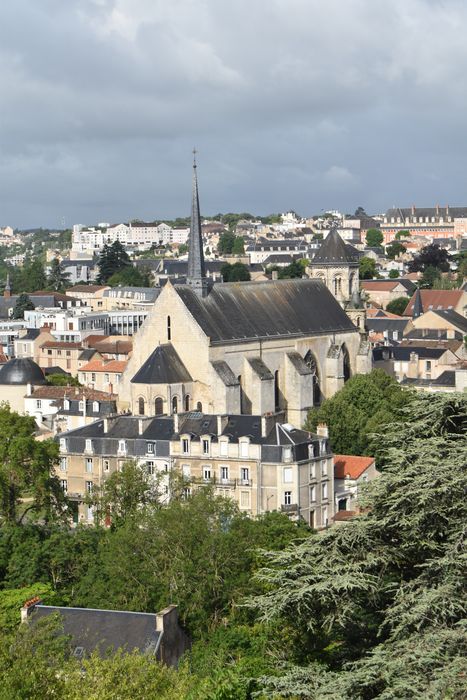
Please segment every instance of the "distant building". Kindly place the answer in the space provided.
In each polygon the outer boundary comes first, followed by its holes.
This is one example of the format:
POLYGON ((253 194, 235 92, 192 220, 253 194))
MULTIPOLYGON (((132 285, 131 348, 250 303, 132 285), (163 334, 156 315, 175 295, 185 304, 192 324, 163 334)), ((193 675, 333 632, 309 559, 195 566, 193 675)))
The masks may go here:
POLYGON ((410 207, 388 209, 381 224, 381 230, 384 235, 385 243, 390 242, 400 230, 408 230, 411 235, 423 235, 431 239, 457 237, 461 237, 467 234, 467 207, 440 206, 419 208, 414 205, 410 207))

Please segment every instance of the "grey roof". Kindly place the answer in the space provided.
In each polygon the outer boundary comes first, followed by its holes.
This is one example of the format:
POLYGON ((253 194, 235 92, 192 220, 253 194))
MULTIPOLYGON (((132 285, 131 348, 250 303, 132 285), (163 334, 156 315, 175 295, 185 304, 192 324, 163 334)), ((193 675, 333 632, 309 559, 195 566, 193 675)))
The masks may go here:
POLYGON ((156 614, 82 608, 73 608, 53 606, 36 605, 33 615, 33 619, 45 617, 53 613, 59 613, 63 621, 63 634, 71 636, 71 642, 76 655, 89 654, 96 650, 103 656, 110 651, 115 651, 123 649, 129 652, 136 650, 154 655, 157 650, 161 632, 156 631, 156 614), (77 653, 80 648, 81 654, 77 653))
POLYGON ((191 376, 171 343, 167 343, 157 347, 131 380, 132 383, 153 384, 172 384, 193 381, 191 376))
POLYGON ((196 161, 194 160, 193 165, 192 188, 192 196, 191 219, 189 239, 189 248, 188 263, 187 282, 198 295, 205 296, 208 290, 204 258, 202 232, 197 178, 196 161))
POLYGON ((448 216, 452 218, 459 217, 463 218, 467 216, 467 207, 427 207, 423 208, 415 207, 412 215, 412 207, 402 208, 391 208, 387 210, 385 216, 389 218, 394 217, 409 218, 413 216, 420 217, 443 217, 446 222, 448 216))
POLYGON ((262 380, 271 380, 274 378, 273 375, 262 359, 259 357, 252 358, 247 358, 248 362, 257 376, 262 380))
POLYGON ((227 362, 223 361, 214 361, 210 363, 218 375, 226 386, 235 386, 240 383, 230 367, 227 362))
POLYGON ((0 385, 25 385, 29 384, 38 385, 43 385, 47 383, 42 369, 31 358, 18 358, 10 360, 0 368, 0 385))
POLYGON ((310 263, 311 265, 322 264, 349 264, 356 263, 357 257, 357 251, 351 246, 345 243, 338 233, 336 228, 332 228, 326 238, 310 263))
POLYGON ((457 312, 452 309, 441 309, 439 310, 432 310, 435 314, 447 321, 461 330, 467 332, 467 319, 457 312))
POLYGON ((412 354, 416 354, 419 358, 434 359, 439 359, 442 355, 448 351, 448 348, 435 348, 423 346, 404 346, 401 345, 389 348, 374 348, 373 353, 373 359, 376 361, 383 360, 385 351, 389 351, 391 359, 398 361, 409 361, 412 354))
POLYGON ((394 319, 386 317, 375 317, 373 318, 367 318, 366 323, 368 330, 372 330, 376 332, 393 331, 399 331, 403 332, 407 326, 410 322, 409 318, 399 319, 394 319))
POLYGON ((28 328, 26 334, 18 338, 18 340, 23 341, 35 340, 40 334, 40 329, 30 328, 28 328))
POLYGON ((178 294, 193 317, 214 345, 251 339, 266 339, 317 335, 335 332, 356 332, 355 327, 331 293, 321 281, 314 279, 290 279, 273 281, 228 283, 215 285, 207 297, 201 299, 188 287, 175 287, 178 294))
POLYGON ((78 358, 78 360, 87 361, 91 360, 91 359, 98 351, 94 348, 85 348, 81 353, 78 358))
POLYGON ((446 370, 435 379, 413 378, 404 378, 401 382, 401 384, 409 385, 430 386, 438 386, 455 387, 455 370, 446 370))
POLYGON ((423 306, 422 304, 420 288, 417 288, 414 299, 412 313, 412 318, 415 319, 419 317, 423 314, 423 306))

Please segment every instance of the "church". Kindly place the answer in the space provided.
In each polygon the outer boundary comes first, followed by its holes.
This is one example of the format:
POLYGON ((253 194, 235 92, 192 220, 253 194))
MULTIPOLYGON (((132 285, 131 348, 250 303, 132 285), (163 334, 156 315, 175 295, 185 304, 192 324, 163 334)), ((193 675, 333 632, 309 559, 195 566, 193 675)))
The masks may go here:
MULTIPOLYGON (((164 287, 138 333, 132 356, 121 379, 119 390, 119 407, 136 415, 150 416, 195 411, 213 414, 281 415, 288 423, 301 427, 309 409, 339 390, 351 375, 370 371, 371 365, 368 342, 321 277, 257 282, 211 283, 206 276, 202 239, 196 163, 194 162, 188 272, 186 284, 173 286, 169 281, 164 287)), ((347 273, 347 285, 358 288, 353 263, 347 273)))

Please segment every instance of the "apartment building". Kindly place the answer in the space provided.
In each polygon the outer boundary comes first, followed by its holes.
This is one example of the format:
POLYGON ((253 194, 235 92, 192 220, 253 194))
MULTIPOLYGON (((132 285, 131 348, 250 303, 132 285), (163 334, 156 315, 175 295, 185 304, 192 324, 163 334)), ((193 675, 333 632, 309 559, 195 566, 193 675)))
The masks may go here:
POLYGON ((178 474, 185 479, 187 492, 208 485, 212 486, 215 493, 233 499, 241 511, 253 516, 264 512, 278 510, 295 519, 302 518, 313 527, 322 528, 331 523, 334 513, 334 464, 325 426, 320 426, 317 434, 312 434, 287 424, 275 423, 276 416, 216 415, 192 412, 173 416, 139 417, 123 415, 101 419, 84 427, 61 434, 59 438, 60 453, 59 476, 69 498, 75 502, 78 521, 93 522, 93 510, 85 504, 86 495, 104 483, 106 478, 130 459, 136 460, 147 473, 161 478, 169 500, 170 496, 170 474, 178 474))

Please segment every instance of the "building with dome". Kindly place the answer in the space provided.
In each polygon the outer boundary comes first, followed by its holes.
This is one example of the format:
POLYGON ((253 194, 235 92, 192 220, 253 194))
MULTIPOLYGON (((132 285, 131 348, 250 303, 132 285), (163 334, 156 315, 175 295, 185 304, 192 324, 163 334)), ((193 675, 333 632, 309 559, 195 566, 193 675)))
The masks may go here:
POLYGON ((11 409, 19 413, 24 413, 24 399, 26 394, 30 392, 33 387, 43 386, 47 383, 43 372, 39 365, 29 358, 17 358, 10 360, 0 368, 0 402, 5 402, 9 404, 11 409))

